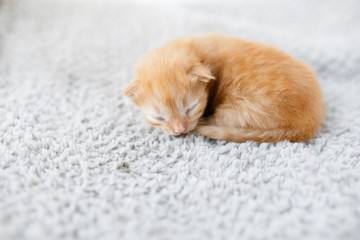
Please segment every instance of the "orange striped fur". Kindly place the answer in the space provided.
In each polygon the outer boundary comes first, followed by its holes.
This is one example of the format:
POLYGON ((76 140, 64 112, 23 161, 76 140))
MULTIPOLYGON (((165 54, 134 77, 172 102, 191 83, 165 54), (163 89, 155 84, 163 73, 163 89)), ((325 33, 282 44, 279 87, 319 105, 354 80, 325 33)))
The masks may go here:
POLYGON ((163 46, 152 51, 143 58, 139 63, 136 70, 136 77, 124 93, 129 97, 139 106, 148 122, 172 135, 183 134, 193 130, 210 138, 229 141, 242 142, 249 140, 259 142, 273 142, 285 140, 294 141, 303 141, 313 137, 322 121, 324 116, 324 107, 319 84, 312 70, 304 63, 270 46, 235 38, 212 34, 203 36, 176 39, 163 46))

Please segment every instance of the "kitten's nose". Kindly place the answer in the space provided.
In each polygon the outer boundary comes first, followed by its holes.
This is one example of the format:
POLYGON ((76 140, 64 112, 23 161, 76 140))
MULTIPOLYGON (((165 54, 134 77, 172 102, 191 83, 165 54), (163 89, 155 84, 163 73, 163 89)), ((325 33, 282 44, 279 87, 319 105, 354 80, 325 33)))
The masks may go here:
POLYGON ((181 134, 185 133, 187 129, 186 127, 186 123, 183 121, 176 121, 173 126, 173 130, 175 134, 181 134))

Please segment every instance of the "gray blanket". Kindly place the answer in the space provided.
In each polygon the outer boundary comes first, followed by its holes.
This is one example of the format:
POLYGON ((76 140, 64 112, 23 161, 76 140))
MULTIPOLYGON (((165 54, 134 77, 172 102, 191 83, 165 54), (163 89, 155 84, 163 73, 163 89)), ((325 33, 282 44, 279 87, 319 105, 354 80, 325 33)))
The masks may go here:
POLYGON ((0 4, 0 239, 203 239, 360 239, 360 2, 356 0, 326 1, 297 0, 251 1, 138 1, 2 0, 0 4), (217 32, 271 44, 309 63, 317 72, 323 91, 327 114, 323 125, 314 139, 301 143, 280 142, 275 144, 247 142, 241 144, 210 140, 192 133, 180 138, 173 138, 147 125, 139 111, 119 95, 132 79, 135 62, 147 51, 176 37, 210 32, 217 32))

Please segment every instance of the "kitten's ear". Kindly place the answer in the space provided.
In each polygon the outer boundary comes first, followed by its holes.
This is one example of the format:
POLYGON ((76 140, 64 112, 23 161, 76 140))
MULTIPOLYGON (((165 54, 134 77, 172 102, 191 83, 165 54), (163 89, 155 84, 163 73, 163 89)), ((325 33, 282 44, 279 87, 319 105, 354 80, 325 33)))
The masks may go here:
POLYGON ((133 98, 137 97, 137 89, 138 85, 137 81, 132 81, 134 82, 131 82, 129 86, 127 88, 123 93, 123 95, 129 97, 131 99, 135 99, 133 98))
POLYGON ((211 73, 210 69, 207 67, 201 64, 195 64, 190 70, 190 75, 194 76, 198 80, 205 82, 209 82, 210 80, 214 80, 215 78, 211 73))

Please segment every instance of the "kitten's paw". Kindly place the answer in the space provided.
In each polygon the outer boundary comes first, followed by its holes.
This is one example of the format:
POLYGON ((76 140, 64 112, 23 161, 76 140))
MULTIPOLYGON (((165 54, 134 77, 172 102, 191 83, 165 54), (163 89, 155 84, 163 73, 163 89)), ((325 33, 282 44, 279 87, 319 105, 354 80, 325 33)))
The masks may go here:
POLYGON ((212 136, 218 134, 217 129, 217 128, 211 125, 200 125, 199 127, 199 125, 195 128, 194 132, 197 133, 207 136, 212 136))
POLYGON ((211 139, 216 140, 220 140, 231 141, 232 136, 230 135, 232 134, 226 131, 227 129, 223 127, 221 127, 214 125, 205 125, 203 126, 198 126, 195 130, 195 132, 205 136, 211 139))

